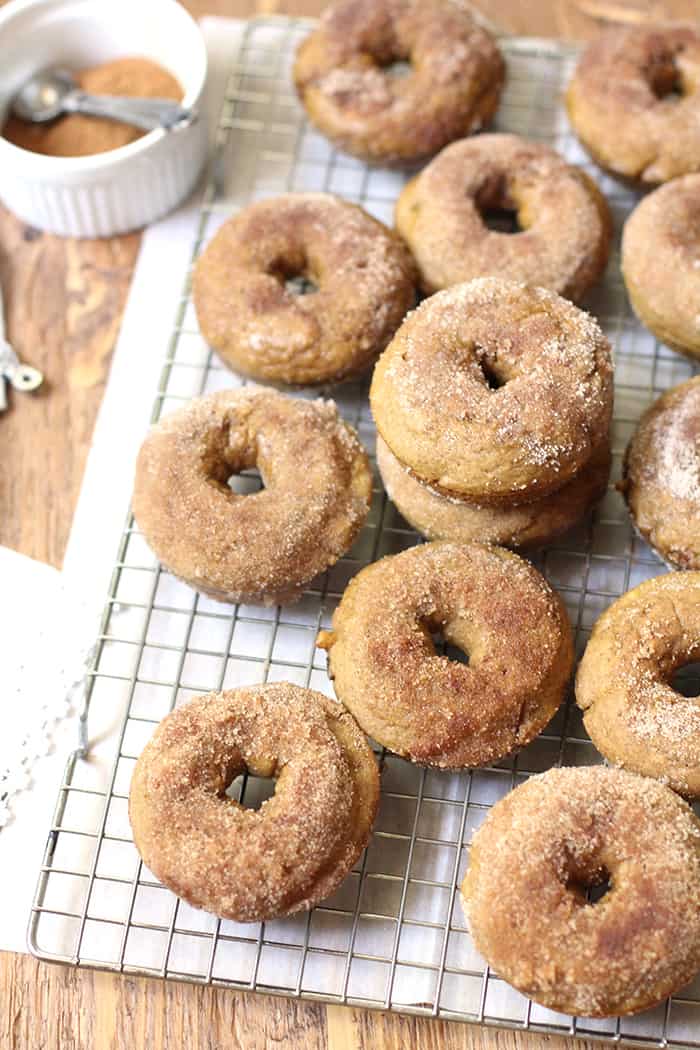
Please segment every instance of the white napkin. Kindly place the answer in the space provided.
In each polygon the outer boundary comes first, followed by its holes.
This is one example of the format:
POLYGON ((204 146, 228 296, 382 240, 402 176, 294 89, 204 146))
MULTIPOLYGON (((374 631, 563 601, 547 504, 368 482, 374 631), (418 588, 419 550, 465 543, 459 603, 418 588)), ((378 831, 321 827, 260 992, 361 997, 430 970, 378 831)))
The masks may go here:
MULTIPOLYGON (((107 389, 100 409, 62 572, 0 547, 0 660, 6 686, 0 718, 0 868, 3 872, 3 893, 0 897, 0 950, 26 951, 25 931, 47 833, 68 755, 77 745, 77 711, 81 691, 73 685, 81 678, 89 648, 94 643, 129 500, 136 452, 147 428, 196 228, 199 191, 179 211, 150 227, 145 233, 114 356, 107 389)), ((210 129, 213 133, 233 53, 244 23, 236 20, 205 19, 203 25, 209 56, 210 129)), ((91 763, 106 778, 111 767, 120 711, 90 710, 91 763)))

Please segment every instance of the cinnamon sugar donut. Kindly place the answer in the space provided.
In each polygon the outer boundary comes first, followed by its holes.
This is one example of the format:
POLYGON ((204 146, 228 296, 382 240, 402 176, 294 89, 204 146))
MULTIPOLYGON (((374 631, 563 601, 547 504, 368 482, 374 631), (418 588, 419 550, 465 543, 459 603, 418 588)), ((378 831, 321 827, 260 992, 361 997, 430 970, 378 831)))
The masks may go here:
POLYGON ((355 205, 326 193, 297 193, 253 203, 223 224, 196 264, 193 282, 193 300, 202 334, 233 369, 262 380, 292 384, 335 382, 355 377, 370 367, 415 301, 415 267, 408 251, 393 232, 355 205), (290 278, 306 278, 315 290, 304 295, 290 278))
POLYGON ((425 301, 407 318, 376 365, 370 392, 372 410, 379 432, 394 455, 420 479, 447 493, 480 504, 514 504, 543 498, 573 479, 607 437, 612 409, 612 371, 610 346, 595 320, 552 292, 493 277, 479 279, 440 292, 425 301))
MULTIPOLYGON (((621 263, 627 292, 636 314, 658 339, 673 348, 694 358, 700 358, 700 173, 677 179, 659 188, 641 200, 627 220, 623 230, 621 263)), ((700 105, 697 118, 700 123, 700 105)))
POLYGON ((154 426, 141 447, 137 462, 132 509, 144 536, 164 566, 194 588, 220 601, 277 603, 298 600, 305 585, 348 550, 369 512, 372 480, 367 458, 354 430, 340 419, 333 401, 293 399, 260 387, 225 391, 195 399, 154 426), (257 466, 265 486, 261 491, 242 496, 227 486, 229 476, 257 466))
POLYGON ((666 392, 650 407, 641 419, 628 447, 623 467, 622 489, 635 525, 644 538, 664 560, 680 568, 700 570, 700 377, 696 377, 666 392))
POLYGON ((450 0, 337 0, 326 9, 317 28, 300 44, 293 71, 298 93, 312 122, 340 148, 374 163, 401 164, 428 157, 453 140, 480 128, 490 121, 498 105, 504 79, 504 60, 492 36, 473 21, 468 12, 450 0), (397 62, 410 62, 410 73, 405 76, 392 76, 388 67, 397 62))
POLYGON ((387 494, 406 521, 429 540, 448 540, 459 543, 478 542, 514 547, 540 546, 567 531, 606 493, 610 470, 611 456, 608 441, 592 453, 590 462, 570 481, 554 493, 534 502, 510 507, 484 506, 445 496, 421 482, 399 462, 382 439, 377 437, 377 463, 387 494))
POLYGON ((192 905, 242 923, 266 920, 309 909, 333 892, 348 873, 368 841, 378 804, 379 776, 373 753, 351 716, 337 703, 316 692, 288 683, 273 683, 200 696, 173 711, 160 725, 138 760, 130 786, 129 813, 136 846, 145 864, 166 886, 192 905), (225 795, 230 783, 243 772, 276 779, 275 793, 255 812, 225 795))
POLYGON ((488 134, 450 144, 405 187, 396 204, 396 226, 414 255, 420 271, 422 288, 427 294, 481 276, 494 275, 548 288, 575 302, 599 279, 607 263, 612 224, 607 204, 593 180, 550 148, 512 134, 488 134), (487 228, 483 214, 494 209, 516 212, 520 232, 511 235, 487 228))
POLYGON ((585 49, 567 91, 567 106, 570 120, 580 140, 600 165, 621 176, 637 178, 646 183, 660 183, 700 169, 700 141, 697 130, 700 117, 700 27, 694 23, 672 22, 611 29, 598 37, 585 49))
POLYGON ((685 802, 661 784, 625 771, 600 767, 555 768, 529 779, 494 805, 473 838, 462 897, 475 946, 497 973, 525 995, 552 1010, 587 1017, 609 1017, 648 1009, 682 988, 700 970, 700 823, 685 802), (586 900, 585 889, 609 881, 610 889, 595 902, 586 900))
POLYGON ((388 749, 423 765, 454 768, 484 765, 499 759, 531 741, 551 719, 562 699, 574 663, 571 629, 561 600, 532 565, 503 548, 430 542, 370 564, 351 580, 334 615, 331 632, 322 632, 317 643, 329 651, 329 672, 338 696, 368 734, 388 749), (468 655, 468 666, 438 654, 431 635, 437 631, 468 655))
POLYGON ((671 573, 648 580, 616 600, 597 621, 576 674, 576 700, 584 715, 584 724, 595 746, 608 760, 647 776, 657 777, 687 797, 700 797, 700 697, 685 697, 671 686, 675 670, 700 659, 700 572, 671 573))

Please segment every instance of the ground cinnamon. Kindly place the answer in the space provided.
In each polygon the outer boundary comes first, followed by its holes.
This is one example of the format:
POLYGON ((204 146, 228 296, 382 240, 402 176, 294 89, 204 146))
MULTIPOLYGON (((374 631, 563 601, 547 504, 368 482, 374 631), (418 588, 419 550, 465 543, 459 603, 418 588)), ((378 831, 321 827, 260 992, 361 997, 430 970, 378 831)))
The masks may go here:
MULTIPOLYGON (((143 136, 145 132, 130 125, 100 118, 71 114, 46 124, 32 124, 10 116, 2 129, 2 136, 21 148, 46 155, 68 157, 85 156, 102 153, 125 145, 143 136)), ((166 69, 151 60, 141 57, 125 57, 75 72, 76 80, 83 90, 95 94, 139 97, 164 98, 180 101, 184 95, 181 85, 166 69)))

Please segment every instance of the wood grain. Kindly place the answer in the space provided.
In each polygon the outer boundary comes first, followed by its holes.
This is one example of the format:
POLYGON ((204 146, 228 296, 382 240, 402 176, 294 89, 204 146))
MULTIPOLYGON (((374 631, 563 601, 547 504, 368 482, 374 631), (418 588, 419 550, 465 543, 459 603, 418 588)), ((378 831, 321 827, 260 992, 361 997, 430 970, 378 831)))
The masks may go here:
MULTIPOLYGON (((38 395, 15 400, 11 410, 0 417, 0 542, 57 566, 61 563, 92 433, 139 245, 139 235, 90 242, 55 239, 24 225, 0 208, 0 276, 6 296, 10 338, 23 359, 44 371, 48 381, 38 395)), ((408 1050, 593 1050, 594 1044, 572 1039, 482 1029, 466 1026, 189 986, 128 978, 41 964, 27 956, 0 953, 0 1050, 216 1050, 408 1050)), ((665 17, 698 17, 694 0, 545 0, 525 4, 518 0, 480 0, 474 5, 506 31, 583 40, 607 24, 665 17)), ((206 13, 242 17, 257 13, 318 14, 325 0, 183 0, 196 17, 206 13)))

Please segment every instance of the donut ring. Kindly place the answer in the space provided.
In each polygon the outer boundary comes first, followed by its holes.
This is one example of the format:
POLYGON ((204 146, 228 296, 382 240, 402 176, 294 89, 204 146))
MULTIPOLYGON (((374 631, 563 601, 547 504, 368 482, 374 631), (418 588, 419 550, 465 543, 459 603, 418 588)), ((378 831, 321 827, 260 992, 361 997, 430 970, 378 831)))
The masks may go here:
POLYGON ((571 629, 562 602, 536 569, 518 556, 497 547, 432 543, 414 547, 367 566, 350 582, 333 617, 331 632, 322 632, 316 644, 328 651, 329 673, 338 696, 366 733, 390 750, 422 765, 459 768, 489 764, 526 745, 544 728, 560 705, 574 663, 571 629), (431 636, 436 629, 469 656, 468 666, 437 654, 431 636))
POLYGON ((540 546, 567 531, 583 517, 591 507, 601 499, 607 490, 611 461, 609 443, 593 453, 589 464, 583 467, 580 473, 556 492, 537 501, 508 508, 481 506, 445 496, 417 480, 396 458, 383 440, 377 437, 377 464, 387 494, 405 520, 429 540, 447 540, 458 543, 480 542, 518 548, 540 546))
POLYGON ((584 725, 595 746, 608 760, 647 776, 659 778, 683 795, 700 798, 700 702, 697 697, 684 697, 670 685, 675 670, 700 658, 700 572, 675 573, 650 579, 617 599, 597 621, 576 674, 576 703, 584 712, 584 725))
POLYGON ((371 162, 395 166, 429 157, 448 143, 488 124, 498 105, 505 75, 504 58, 490 34, 474 22, 465 10, 447 0, 337 0, 324 13, 318 26, 298 48, 293 74, 297 92, 312 122, 339 148, 371 162), (393 78, 384 68, 399 60, 411 63, 410 75, 393 78))
POLYGON ((696 377, 667 392, 650 407, 640 421, 628 447, 623 466, 623 480, 620 486, 637 529, 663 560, 683 569, 700 570, 700 393, 700 377, 696 377))
POLYGON ((608 435, 612 405, 612 369, 609 344, 594 319, 551 292, 496 278, 483 278, 436 293, 409 315, 376 365, 370 392, 371 409, 381 436, 396 457, 423 481, 449 494, 482 504, 512 504, 533 501, 555 491, 573 478, 590 459, 592 449, 603 444, 608 435))
POLYGON ((695 359, 700 359, 700 252, 698 248, 700 237, 700 174, 685 176, 659 188, 641 200, 627 220, 623 229, 621 262, 626 288, 635 313, 660 341, 695 359))
POLYGON ((663 182, 700 169, 700 140, 696 131, 700 114, 700 30, 696 24, 676 22, 611 29, 597 37, 584 51, 568 88, 566 100, 570 120, 580 140, 600 165, 616 174, 651 184, 663 182))
POLYGON ((473 839, 462 896, 474 943, 495 971, 521 992, 549 1009, 583 1017, 605 1017, 633 1013, 651 1007, 683 987, 700 970, 700 824, 687 804, 660 783, 621 770, 599 767, 553 768, 526 781, 492 807, 473 839), (605 882, 609 875, 610 890, 595 903, 588 903, 583 888, 605 882))
POLYGON ((328 194, 298 193, 254 203, 227 221, 219 230, 196 264, 193 282, 193 301, 203 336, 235 370, 258 379, 291 384, 328 383, 353 378, 369 368, 415 302, 415 267, 407 250, 394 233, 359 207, 328 194), (294 294, 284 281, 295 276, 308 277, 318 289, 311 294, 294 294))
POLYGON ((136 764, 130 791, 129 812, 135 844, 144 862, 162 883, 191 905, 240 922, 262 921, 309 909, 333 892, 345 877, 367 844, 379 801, 379 779, 375 756, 350 715, 337 703, 316 692, 288 683, 273 683, 199 696, 174 711, 161 722, 136 764), (245 771, 276 780, 275 793, 256 812, 225 796, 226 787, 245 771))
POLYGON ((412 251, 420 270, 422 288, 427 294, 477 277, 495 275, 547 288, 575 302, 599 279, 607 264, 612 226, 608 205, 593 180, 549 147, 509 134, 488 134, 450 144, 405 187, 396 204, 396 227, 412 251), (488 229, 482 213, 490 208, 516 212, 521 232, 511 235, 488 229))
POLYGON ((164 566, 194 588, 219 601, 278 603, 296 601, 307 584, 348 550, 364 521, 370 507, 372 480, 367 457, 354 430, 340 419, 333 401, 291 399, 273 391, 252 388, 223 391, 191 401, 152 428, 138 455, 132 509, 146 540, 164 566), (257 465, 266 488, 246 496, 233 493, 226 483, 229 476, 257 465))

